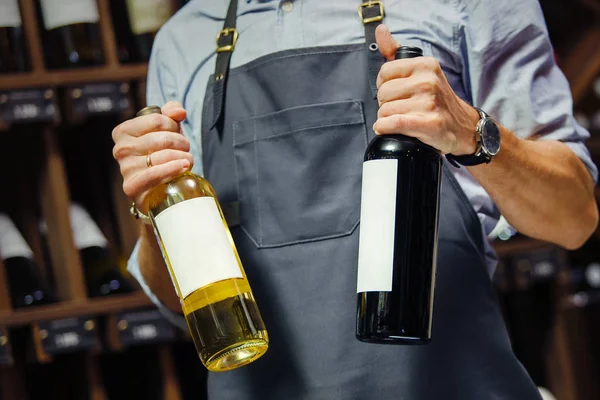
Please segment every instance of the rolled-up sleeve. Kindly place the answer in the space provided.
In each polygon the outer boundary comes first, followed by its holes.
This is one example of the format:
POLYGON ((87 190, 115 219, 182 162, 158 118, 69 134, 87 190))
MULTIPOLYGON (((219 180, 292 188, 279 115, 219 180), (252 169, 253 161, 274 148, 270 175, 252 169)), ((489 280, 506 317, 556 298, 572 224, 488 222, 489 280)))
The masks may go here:
MULTIPOLYGON (((171 100, 177 100, 181 102, 178 95, 176 80, 176 72, 169 68, 176 68, 176 63, 163 63, 164 60, 169 60, 169 44, 169 37, 161 30, 156 38, 153 48, 149 64, 147 83, 147 92, 146 96, 148 105, 162 105, 171 100)), ((140 270, 139 261, 139 253, 140 241, 138 240, 128 261, 127 269, 130 273, 138 282, 145 293, 167 319, 175 325, 183 329, 187 329, 185 319, 180 315, 173 312, 163 304, 147 285, 140 270)), ((196 154, 196 148, 193 140, 190 140, 192 154, 196 154)))
POLYGON ((590 134, 576 122, 572 114, 573 105, 569 84, 556 62, 539 2, 534 0, 507 0, 499 1, 477 0, 462 0, 460 10, 464 40, 461 46, 464 51, 466 68, 463 77, 474 104, 486 111, 519 137, 562 141, 583 161, 596 183, 598 179, 598 169, 592 160, 584 142, 590 134))

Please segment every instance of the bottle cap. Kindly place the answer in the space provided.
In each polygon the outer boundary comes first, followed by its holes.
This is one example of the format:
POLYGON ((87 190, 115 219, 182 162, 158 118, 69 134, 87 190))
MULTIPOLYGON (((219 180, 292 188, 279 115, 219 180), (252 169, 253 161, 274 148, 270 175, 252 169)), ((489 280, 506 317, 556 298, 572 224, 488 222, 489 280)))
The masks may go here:
POLYGON ((140 110, 136 115, 136 117, 153 114, 162 114, 161 112, 161 108, 155 105, 150 105, 140 110))
POLYGON ((423 56, 423 52, 421 48, 412 46, 402 46, 397 49, 395 58, 397 59, 401 59, 414 58, 423 56))

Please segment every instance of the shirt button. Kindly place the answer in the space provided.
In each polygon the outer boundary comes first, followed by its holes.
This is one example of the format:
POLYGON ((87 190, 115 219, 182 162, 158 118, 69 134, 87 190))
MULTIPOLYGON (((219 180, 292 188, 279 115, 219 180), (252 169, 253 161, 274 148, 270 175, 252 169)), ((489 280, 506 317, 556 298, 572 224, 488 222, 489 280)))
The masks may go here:
POLYGON ((284 12, 288 13, 292 11, 294 7, 293 3, 291 1, 287 1, 283 3, 281 7, 284 12))

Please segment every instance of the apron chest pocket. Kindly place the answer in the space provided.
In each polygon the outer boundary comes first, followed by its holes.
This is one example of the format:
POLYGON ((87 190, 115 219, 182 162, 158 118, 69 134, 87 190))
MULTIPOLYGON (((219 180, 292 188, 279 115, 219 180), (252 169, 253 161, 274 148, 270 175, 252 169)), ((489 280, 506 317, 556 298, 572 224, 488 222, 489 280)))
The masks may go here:
POLYGON ((343 101, 290 108, 272 113, 234 122, 233 126, 234 142, 234 154, 236 167, 241 227, 254 242, 257 247, 268 248, 338 237, 351 234, 359 223, 362 164, 367 138, 362 101, 343 101))

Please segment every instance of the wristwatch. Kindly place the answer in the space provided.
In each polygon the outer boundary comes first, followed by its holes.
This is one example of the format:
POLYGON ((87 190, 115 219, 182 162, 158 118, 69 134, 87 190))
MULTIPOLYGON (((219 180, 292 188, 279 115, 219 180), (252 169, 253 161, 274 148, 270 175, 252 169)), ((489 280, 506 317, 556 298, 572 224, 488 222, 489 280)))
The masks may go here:
POLYGON ((446 157, 451 164, 457 167, 460 165, 467 166, 472 166, 484 163, 490 163, 494 157, 498 154, 501 146, 501 142, 500 131, 495 120, 482 110, 478 108, 474 107, 478 112, 480 117, 475 129, 477 142, 475 153, 471 155, 466 155, 456 156, 448 153, 446 157))

